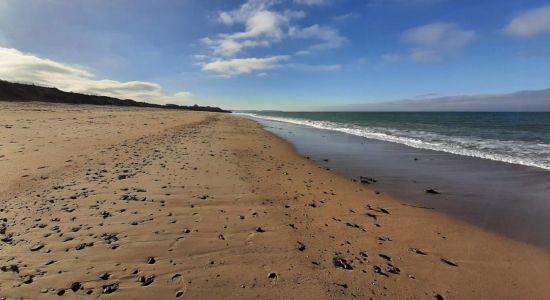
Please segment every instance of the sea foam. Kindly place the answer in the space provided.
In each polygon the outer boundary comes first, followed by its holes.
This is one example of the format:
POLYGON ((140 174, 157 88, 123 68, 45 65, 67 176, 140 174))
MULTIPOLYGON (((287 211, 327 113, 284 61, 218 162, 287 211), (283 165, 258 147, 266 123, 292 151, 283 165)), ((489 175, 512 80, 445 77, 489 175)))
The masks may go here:
POLYGON ((402 144, 416 148, 445 152, 460 155, 474 157, 550 170, 550 145, 541 143, 517 141, 511 141, 479 138, 472 136, 449 136, 431 132, 414 130, 402 130, 380 127, 370 127, 326 121, 318 121, 303 119, 260 115, 251 113, 237 113, 244 116, 311 127, 326 130, 330 130, 367 138, 402 144))

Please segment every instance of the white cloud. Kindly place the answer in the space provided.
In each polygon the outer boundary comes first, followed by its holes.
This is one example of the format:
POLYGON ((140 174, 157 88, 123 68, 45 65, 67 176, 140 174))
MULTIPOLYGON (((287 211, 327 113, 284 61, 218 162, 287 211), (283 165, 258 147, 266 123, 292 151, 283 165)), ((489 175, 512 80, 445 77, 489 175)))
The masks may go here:
POLYGON ((225 12, 221 12, 219 15, 219 21, 228 26, 230 26, 234 24, 233 19, 229 13, 225 12))
POLYGON ((511 20, 509 24, 504 28, 504 31, 509 34, 515 36, 524 37, 528 37, 540 34, 550 33, 550 5, 546 5, 538 8, 526 11, 521 13, 511 20))
POLYGON ((465 46, 472 42, 475 37, 475 31, 462 29, 453 23, 437 22, 414 28, 407 30, 403 35, 403 40, 406 42, 417 46, 434 49, 440 49, 444 48, 448 49, 453 48, 460 48, 465 46))
POLYGON ((329 3, 331 1, 329 0, 294 0, 294 2, 301 5, 312 6, 316 6, 325 5, 329 3))
POLYGON ((461 28, 455 23, 437 22, 410 29, 404 32, 402 36, 403 41, 413 46, 410 54, 410 58, 419 62, 436 62, 441 60, 446 56, 451 55, 456 53, 471 43, 476 37, 476 32, 472 30, 465 30, 461 28))
POLYGON ((220 40, 215 49, 214 52, 215 55, 227 56, 231 56, 241 51, 244 46, 244 45, 232 39, 223 39, 225 40, 220 40))
POLYGON ((106 79, 96 79, 94 74, 90 71, 80 66, 72 66, 19 51, 18 49, 0 47, 0 79, 16 82, 25 83, 31 83, 40 85, 56 87, 62 90, 89 94, 93 94, 165 104, 166 103, 184 103, 190 100, 192 96, 190 92, 181 92, 171 95, 167 95, 162 92, 162 88, 158 83, 137 81, 123 82, 106 79))
POLYGON ((266 10, 262 10, 253 13, 245 22, 246 31, 234 33, 227 36, 234 39, 241 39, 254 38, 258 37, 263 36, 275 39, 280 39, 283 35, 283 31, 281 27, 288 22, 288 19, 284 16, 278 13, 266 10))
POLYGON ((311 72, 329 72, 338 71, 342 69, 342 65, 337 64, 331 65, 319 65, 297 64, 289 64, 284 66, 285 67, 298 70, 300 71, 311 72))
MULTIPOLYGON (((218 12, 218 21, 223 24, 232 28, 240 27, 242 29, 226 33, 220 33, 213 37, 206 37, 201 39, 202 44, 206 46, 211 52, 210 62, 203 61, 200 65, 203 71, 215 72, 223 76, 232 76, 281 67, 281 58, 287 61, 290 57, 286 55, 263 58, 252 57, 246 58, 235 58, 243 55, 249 49, 260 47, 268 47, 274 44, 290 38, 311 40, 312 45, 295 53, 299 56, 308 55, 316 51, 341 47, 346 40, 337 29, 329 26, 314 25, 303 28, 295 24, 296 20, 304 18, 305 12, 298 10, 283 9, 278 5, 284 0, 247 0, 235 10, 218 12)), ((315 5, 328 4, 328 0, 295 0, 295 3, 305 5, 315 5)))
POLYGON ((273 57, 261 58, 245 58, 225 60, 218 59, 203 65, 201 70, 214 72, 221 75, 228 76, 251 73, 256 71, 260 71, 278 68, 281 67, 280 62, 288 60, 289 56, 271 56, 273 57))
POLYGON ((304 28, 291 27, 289 31, 290 36, 295 38, 306 39, 317 39, 322 41, 309 47, 310 50, 322 50, 341 47, 346 40, 346 38, 342 37, 337 29, 329 26, 321 26, 316 24, 311 26, 304 28))
POLYGON ((263 77, 268 75, 266 70, 279 69, 290 69, 307 72, 329 72, 341 70, 342 66, 337 64, 331 65, 313 65, 293 63, 282 63, 289 59, 289 56, 271 56, 273 57, 261 58, 245 58, 225 60, 219 59, 202 65, 202 70, 213 72, 224 77, 230 77, 236 75, 253 73, 256 72, 257 76, 263 77))
POLYGON ((200 41, 212 50, 214 55, 225 57, 233 57, 247 48, 260 47, 267 47, 273 43, 281 41, 285 35, 286 28, 292 20, 305 17, 305 12, 292 10, 278 11, 271 8, 280 1, 275 0, 248 0, 237 9, 230 11, 223 11, 218 14, 218 21, 227 26, 240 25, 244 26, 244 30, 231 33, 223 33, 214 38, 204 38, 200 41))

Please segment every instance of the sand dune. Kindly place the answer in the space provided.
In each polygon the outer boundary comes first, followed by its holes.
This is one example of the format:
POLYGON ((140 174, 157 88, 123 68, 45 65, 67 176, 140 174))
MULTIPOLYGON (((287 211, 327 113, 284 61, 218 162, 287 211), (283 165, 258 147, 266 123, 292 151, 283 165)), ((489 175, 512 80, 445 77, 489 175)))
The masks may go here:
POLYGON ((245 298, 280 299, 418 298, 423 299, 546 299, 550 293, 550 252, 487 232, 433 211, 410 206, 332 173, 297 155, 291 146, 264 130, 253 121, 225 114, 137 108, 96 107, 33 103, 1 103, 0 113, 0 297, 11 299, 24 298, 111 299, 241 299, 245 298))

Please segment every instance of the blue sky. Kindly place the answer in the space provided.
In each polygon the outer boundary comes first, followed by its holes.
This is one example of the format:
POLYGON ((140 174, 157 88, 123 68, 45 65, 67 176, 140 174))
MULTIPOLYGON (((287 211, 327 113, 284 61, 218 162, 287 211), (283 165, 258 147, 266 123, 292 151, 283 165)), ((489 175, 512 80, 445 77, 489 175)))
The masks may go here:
POLYGON ((0 79, 59 86, 63 89, 159 102, 194 103, 238 109, 305 109, 318 106, 462 95, 490 94, 550 88, 550 5, 548 1, 398 0, 250 0, 138 1, 134 0, 60 1, 2 0, 0 4, 0 79))

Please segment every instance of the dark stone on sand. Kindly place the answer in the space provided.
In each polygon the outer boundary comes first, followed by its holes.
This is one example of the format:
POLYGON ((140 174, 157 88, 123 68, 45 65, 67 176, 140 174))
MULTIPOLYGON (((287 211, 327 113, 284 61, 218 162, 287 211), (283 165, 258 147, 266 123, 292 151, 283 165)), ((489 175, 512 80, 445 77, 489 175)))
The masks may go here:
POLYGON ((384 273, 380 267, 375 265, 373 268, 374 272, 381 275, 388 277, 388 273, 387 275, 385 272, 384 273))
POLYGON ((25 284, 29 284, 33 282, 33 277, 32 275, 28 275, 24 277, 22 281, 25 284))
POLYGON ((420 249, 414 248, 409 249, 417 254, 422 255, 426 255, 428 254, 424 251, 420 249))
POLYGON ((445 299, 442 295, 438 294, 437 294, 434 296, 436 300, 444 300, 445 299))
POLYGON ((139 283, 140 281, 142 286, 147 286, 153 283, 155 279, 155 275, 152 275, 148 277, 142 276, 139 279, 139 283))
POLYGON ((384 208, 379 208, 379 211, 386 214, 390 214, 388 210, 384 208))
POLYGON ((61 290, 58 290, 56 294, 59 296, 63 296, 65 294, 65 290, 63 289, 59 289, 61 290))
POLYGON ((398 274, 396 275, 400 274, 400 269, 397 267, 390 264, 391 265, 388 265, 387 270, 389 273, 398 274))
POLYGON ((353 270, 353 268, 352 264, 345 259, 340 257, 334 257, 333 259, 333 263, 335 267, 342 268, 346 270, 353 270))
POLYGON ((255 231, 261 233, 265 232, 265 230, 261 227, 256 227, 255 231))
POLYGON ((149 264, 155 264, 156 262, 156 261, 155 257, 148 257, 146 261, 148 265, 149 264))
POLYGON ((336 285, 341 287, 345 289, 349 288, 347 287, 349 286, 345 283, 336 283, 336 285))
POLYGON ((99 278, 103 280, 107 280, 109 279, 111 275, 110 274, 105 272, 105 273, 100 274, 99 277, 99 278))
POLYGON ((19 267, 16 265, 10 265, 8 266, 2 266, 0 267, 0 271, 5 272, 10 272, 19 273, 19 267))
POLYGON ((448 259, 442 258, 441 257, 441 261, 449 265, 454 267, 458 267, 458 264, 448 259))
POLYGON ((101 236, 101 238, 107 242, 108 244, 112 244, 110 243, 114 242, 118 241, 117 233, 103 233, 101 236))
POLYGON ((379 254, 380 257, 388 261, 391 261, 392 260, 390 256, 383 254, 379 254))
POLYGON ((30 248, 30 251, 37 251, 43 248, 45 245, 41 243, 38 243, 34 245, 30 248))
POLYGON ((277 274, 274 272, 272 272, 268 274, 268 278, 271 279, 275 279, 277 278, 277 274))
POLYGON ((378 181, 375 179, 370 177, 360 176, 359 175, 360 182, 366 184, 376 183, 378 181))
POLYGON ((431 194, 439 194, 441 193, 433 189, 428 189, 427 188, 426 193, 431 194))
POLYGON ((74 292, 76 292, 81 289, 82 286, 80 282, 73 282, 70 287, 70 289, 74 292))
POLYGON ((110 294, 116 291, 118 288, 119 287, 118 283, 114 283, 109 285, 104 285, 102 288, 102 292, 105 294, 110 294))
POLYGON ((75 249, 77 250, 81 250, 86 248, 87 247, 91 247, 95 244, 92 242, 88 242, 90 243, 82 243, 76 246, 75 249))
POLYGON ((298 247, 296 248, 300 251, 304 251, 306 249, 306 245, 303 243, 299 241, 296 243, 298 243, 298 247))

